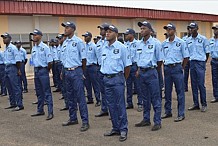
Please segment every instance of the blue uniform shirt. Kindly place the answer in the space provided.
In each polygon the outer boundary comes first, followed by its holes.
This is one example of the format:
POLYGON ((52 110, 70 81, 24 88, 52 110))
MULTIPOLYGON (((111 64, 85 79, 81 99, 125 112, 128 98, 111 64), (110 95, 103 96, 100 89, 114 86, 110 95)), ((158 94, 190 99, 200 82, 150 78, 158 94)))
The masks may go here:
POLYGON ((51 50, 52 56, 54 61, 58 61, 59 60, 58 55, 58 51, 56 47, 57 46, 53 46, 52 48, 51 46, 51 50))
POLYGON ((76 36, 74 35, 73 37, 69 39, 69 38, 66 39, 63 44, 64 58, 65 58, 63 62, 64 68, 71 68, 75 67, 82 66, 82 59, 86 59, 86 51, 85 46, 82 40, 76 36))
POLYGON ((114 43, 109 46, 107 41, 107 45, 105 45, 102 49, 102 58, 101 67, 100 71, 104 74, 113 74, 121 72, 121 71, 124 72, 124 68, 131 65, 132 64, 131 61, 130 54, 127 48, 123 44, 118 41, 115 41, 114 43))
POLYGON ((136 54, 139 43, 135 38, 132 42, 127 41, 126 43, 125 41, 125 46, 129 49, 132 63, 133 63, 137 62, 136 58, 136 54))
POLYGON ((218 39, 212 38, 211 38, 209 42, 209 46, 211 58, 218 58, 218 39))
POLYGON ((4 64, 4 52, 2 51, 0 51, 0 64, 4 64))
POLYGON ((10 43, 8 46, 8 47, 5 48, 4 55, 4 64, 8 65, 11 64, 16 64, 16 62, 20 62, 22 61, 19 54, 18 49, 14 45, 10 43))
POLYGON ((100 39, 97 43, 96 45, 97 49, 97 53, 96 51, 97 54, 98 64, 101 65, 102 59, 102 49, 107 43, 106 37, 104 40, 100 39))
POLYGON ((41 43, 37 46, 36 44, 32 49, 32 54, 31 58, 33 62, 34 67, 47 67, 49 62, 52 62, 53 60, 50 50, 50 49, 47 45, 42 42, 39 42, 41 43))
POLYGON ((185 42, 181 39, 176 36, 175 36, 174 40, 171 42, 170 43, 169 38, 165 40, 162 44, 162 48, 164 55, 164 61, 165 59, 164 64, 166 65, 176 63, 180 63, 184 60, 182 59, 189 57, 189 52, 185 42))
POLYGON ((187 34, 186 36, 182 37, 182 41, 183 40, 186 42, 189 37, 188 36, 187 34))
POLYGON ((22 61, 23 61, 24 63, 25 59, 27 59, 27 54, 25 49, 21 47, 22 48, 18 49, 18 51, 22 61))
POLYGON ((62 48, 60 44, 56 49, 57 49, 57 60, 61 61, 61 58, 62 48))
POLYGON ((88 42, 90 43, 86 44, 87 58, 86 66, 87 65, 97 64, 97 49, 96 45, 92 42, 88 42))
POLYGON ((196 38, 190 37, 188 38, 186 42, 189 50, 190 56, 190 60, 206 61, 206 53, 209 53, 209 42, 206 37, 199 34, 198 34, 196 38))
POLYGON ((150 37, 145 43, 143 39, 141 41, 140 39, 139 45, 137 49, 137 64, 138 66, 143 68, 154 67, 154 66, 157 67, 157 61, 163 61, 164 57, 160 42, 155 40, 155 39, 150 36, 150 37))

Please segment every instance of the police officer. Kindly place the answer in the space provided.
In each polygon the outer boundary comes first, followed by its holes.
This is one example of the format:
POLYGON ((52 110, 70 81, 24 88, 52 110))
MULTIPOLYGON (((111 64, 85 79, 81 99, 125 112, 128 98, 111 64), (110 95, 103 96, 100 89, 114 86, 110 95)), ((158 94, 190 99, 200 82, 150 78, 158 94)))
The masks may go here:
POLYGON ((95 105, 96 107, 101 105, 100 96, 100 90, 99 83, 97 79, 98 75, 97 74, 97 50, 96 46, 92 41, 91 43, 92 34, 90 32, 86 32, 86 33, 82 35, 84 37, 84 41, 86 42, 85 48, 86 48, 87 55, 86 70, 84 71, 85 79, 85 85, 87 92, 88 101, 87 104, 92 104, 93 102, 92 92, 92 88, 94 89, 94 93, 96 98, 96 103, 95 105))
POLYGON ((62 26, 65 27, 65 34, 67 37, 63 45, 64 53, 65 60, 64 60, 63 64, 65 72, 65 80, 67 95, 67 97, 69 101, 69 113, 70 119, 61 125, 66 126, 78 124, 77 113, 77 104, 78 102, 81 117, 82 121, 82 126, 79 131, 87 131, 89 128, 88 110, 85 98, 83 79, 83 71, 85 70, 86 64, 86 52, 84 44, 81 39, 74 35, 76 28, 75 24, 72 22, 65 22, 67 23, 62 23, 62 26))
POLYGON ((131 67, 130 74, 126 81, 127 91, 127 104, 126 108, 128 109, 132 109, 133 107, 132 96, 133 98, 133 92, 132 88, 133 82, 136 82, 136 86, 135 87, 137 91, 138 97, 138 109, 137 109, 140 113, 143 110, 142 99, 140 92, 139 83, 139 78, 136 78, 136 73, 138 69, 136 61, 136 53, 138 45, 138 41, 135 38, 135 31, 133 29, 129 28, 128 28, 124 34, 125 36, 125 40, 127 40, 127 42, 125 44, 127 48, 128 50, 129 48, 132 63, 131 67))
MULTIPOLYGON (((184 88, 185 92, 188 92, 188 82, 189 74, 190 66, 190 62, 188 61, 185 67, 184 72, 184 88)), ((187 39, 191 36, 191 28, 190 30, 188 26, 187 29, 187 35, 182 38, 186 43, 187 39)))
POLYGON ((97 36, 96 35, 93 39, 94 43, 97 44, 98 40, 97 36))
POLYGON ((141 31, 142 40, 139 43, 139 45, 137 51, 137 61, 138 69, 137 76, 139 75, 140 77, 141 93, 143 100, 144 109, 143 116, 143 120, 139 123, 135 124, 136 127, 150 126, 151 125, 150 118, 150 112, 151 104, 153 105, 154 111, 154 125, 151 130, 154 131, 159 130, 161 127, 161 101, 159 83, 158 77, 158 73, 156 68, 160 69, 162 64, 163 57, 163 53, 161 49, 161 44, 156 41, 151 35, 152 27, 150 23, 146 21, 142 22, 138 22, 138 26, 140 27, 141 31))
POLYGON ((212 28, 214 32, 214 37, 210 39, 209 48, 210 46, 210 54, 212 59, 211 60, 211 67, 212 77, 213 93, 213 98, 215 98, 211 100, 211 103, 215 103, 218 102, 218 40, 217 42, 218 38, 218 25, 214 26, 212 28))
POLYGON ((6 67, 5 68, 5 80, 9 95, 10 106, 4 109, 9 109, 14 108, 13 111, 19 111, 24 109, 23 103, 22 100, 22 92, 20 86, 20 81, 19 79, 21 75, 20 66, 21 59, 17 47, 12 44, 11 43, 11 35, 7 33, 4 34, 0 36, 4 39, 3 40, 4 44, 6 45, 4 53, 4 63, 6 67))
POLYGON ((54 54, 55 58, 54 56, 55 71, 55 77, 57 84, 57 89, 54 91, 52 92, 61 92, 61 88, 62 84, 60 77, 61 72, 62 68, 62 65, 60 59, 60 53, 61 51, 59 47, 59 41, 56 39, 54 39, 55 50, 54 54))
POLYGON ((51 120, 53 117, 53 101, 51 92, 50 83, 49 72, 52 67, 52 56, 49 47, 41 41, 43 35, 41 31, 37 29, 36 29, 29 35, 33 35, 33 38, 34 46, 32 49, 31 57, 34 65, 34 78, 36 93, 38 101, 37 113, 30 116, 32 116, 32 117, 45 115, 44 108, 44 102, 46 101, 48 108, 48 115, 46 119, 47 120, 51 120))
POLYGON ((21 88, 23 92, 23 93, 27 93, 28 91, 27 85, 27 81, 25 69, 25 66, 27 62, 27 55, 26 51, 22 46, 22 45, 21 41, 16 41, 15 43, 20 55, 21 55, 22 62, 21 63, 21 88), (23 88, 22 86, 23 83, 23 88))
POLYGON ((101 111, 95 115, 95 117, 99 117, 106 116, 110 115, 108 113, 108 108, 105 95, 105 91, 104 82, 103 80, 104 76, 100 71, 102 60, 102 51, 103 47, 107 44, 106 36, 106 32, 104 28, 108 27, 109 25, 107 23, 103 23, 103 24, 98 26, 97 28, 101 29, 100 30, 100 34, 102 37, 98 42, 96 46, 97 46, 97 52, 98 64, 99 66, 97 70, 98 75, 98 79, 100 88, 101 96, 101 111))
POLYGON ((7 94, 7 92, 5 82, 5 71, 4 56, 4 52, 2 51, 0 51, 0 80, 1 90, 0 95, 2 96, 6 96, 7 94))
POLYGON ((188 28, 191 29, 191 33, 192 33, 191 37, 188 38, 186 42, 187 42, 188 47, 190 55, 190 69, 191 83, 193 99, 194 104, 187 110, 199 110, 198 91, 199 89, 200 93, 200 96, 202 108, 201 111, 204 112, 207 110, 206 94, 205 81, 205 77, 206 63, 209 56, 209 43, 206 37, 198 33, 198 24, 194 22, 193 22, 189 24, 188 28))
POLYGON ((172 101, 172 93, 173 83, 175 84, 176 94, 177 92, 178 110, 178 115, 176 119, 173 121, 177 122, 181 121, 185 119, 185 96, 183 80, 184 80, 183 71, 183 69, 188 61, 189 57, 189 52, 185 42, 181 39, 179 38, 175 35, 176 31, 176 27, 174 24, 170 23, 169 24, 163 27, 167 32, 169 38, 165 40, 162 44, 162 49, 164 53, 164 65, 165 85, 165 113, 162 117, 162 119, 172 117, 172 107, 171 109, 172 101))
POLYGON ((118 30, 114 25, 110 25, 110 26, 103 28, 106 30, 106 34, 107 44, 103 47, 102 52, 102 58, 101 67, 100 71, 104 74, 104 78, 103 78, 105 89, 105 95, 108 105, 112 123, 112 130, 108 132, 107 132, 103 135, 106 136, 120 135, 119 139, 121 142, 127 140, 128 125, 126 109, 125 104, 125 93, 124 95, 125 87, 125 78, 128 78, 130 72, 130 68, 131 62, 130 55, 128 50, 123 44, 116 40, 118 34, 118 30))

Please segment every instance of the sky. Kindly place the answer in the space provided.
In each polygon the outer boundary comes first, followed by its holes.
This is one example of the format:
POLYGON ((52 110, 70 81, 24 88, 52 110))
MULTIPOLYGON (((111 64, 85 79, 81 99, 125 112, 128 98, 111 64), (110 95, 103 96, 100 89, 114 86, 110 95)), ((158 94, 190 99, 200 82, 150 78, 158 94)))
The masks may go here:
POLYGON ((143 8, 148 9, 167 10, 177 11, 190 12, 200 13, 213 14, 218 15, 218 0, 172 0, 60 0, 33 0, 36 1, 46 1, 61 2, 68 3, 87 4, 97 5, 116 6, 124 7, 143 8))

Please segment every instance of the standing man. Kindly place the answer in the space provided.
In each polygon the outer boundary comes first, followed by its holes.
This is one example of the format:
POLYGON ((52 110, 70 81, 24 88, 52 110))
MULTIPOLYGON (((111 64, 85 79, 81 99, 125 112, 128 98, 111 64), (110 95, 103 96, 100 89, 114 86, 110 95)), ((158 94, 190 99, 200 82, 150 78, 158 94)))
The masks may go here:
POLYGON ((64 55, 65 59, 63 63, 65 75, 66 87, 67 97, 69 101, 69 113, 70 119, 66 122, 63 123, 62 126, 66 126, 78 124, 77 113, 77 104, 78 104, 82 121, 82 126, 80 129, 81 132, 86 131, 89 129, 88 109, 87 106, 85 98, 84 88, 83 77, 83 71, 85 70, 86 64, 86 52, 84 44, 81 39, 76 36, 75 37, 74 31, 75 33, 76 28, 75 24, 72 22, 65 22, 67 23, 62 23, 62 26, 65 27, 65 36, 68 36, 67 37, 63 45, 64 55))
POLYGON ((22 92, 20 86, 20 81, 19 79, 21 75, 20 66, 21 68, 20 62, 21 64, 21 59, 17 48, 12 44, 11 43, 11 35, 7 33, 4 34, 0 36, 4 39, 3 40, 4 44, 6 45, 4 53, 5 74, 5 79, 7 90, 8 88, 9 96, 10 106, 4 109, 9 109, 14 108, 13 111, 19 111, 24 109, 22 98, 22 92))
POLYGON ((192 89, 193 99, 194 104, 187 110, 198 110, 200 109, 199 105, 198 94, 198 89, 200 92, 200 99, 202 107, 201 112, 205 112, 207 109, 206 95, 205 80, 206 63, 208 59, 209 55, 209 43, 206 37, 198 33, 198 24, 194 22, 193 22, 189 24, 188 28, 192 30, 191 31, 192 36, 187 39, 187 43, 190 55, 190 67, 191 85, 192 89))
POLYGON ((108 105, 112 123, 112 129, 111 131, 104 134, 104 136, 107 136, 120 135, 119 141, 124 141, 127 139, 128 127, 127 115, 126 111, 125 100, 125 79, 127 79, 129 75, 131 62, 129 51, 127 49, 121 42, 117 41, 116 40, 118 34, 118 30, 114 25, 110 25, 110 26, 104 28, 106 31, 106 38, 108 42, 103 48, 102 51, 102 58, 101 67, 100 71, 104 74, 104 78, 103 78, 105 89, 105 95, 108 105))
POLYGON ((102 60, 102 52, 103 48, 107 43, 106 36, 106 32, 104 28, 108 28, 106 27, 110 26, 106 23, 103 24, 98 26, 97 28, 101 29, 100 30, 100 35, 102 36, 100 40, 98 42, 96 46, 97 46, 97 50, 98 66, 97 72, 98 74, 98 79, 100 88, 101 98, 101 111, 97 114, 94 116, 97 117, 107 116, 109 115, 108 112, 108 108, 105 95, 105 91, 104 82, 103 80, 104 76, 100 71, 102 60))
POLYGON ((181 39, 176 36, 176 27, 174 24, 170 23, 168 25, 163 27, 166 30, 169 37, 162 44, 162 49, 164 53, 165 58, 164 61, 164 70, 165 80, 164 78, 165 84, 165 113, 162 117, 162 119, 172 117, 172 107, 171 109, 172 103, 172 94, 173 82, 175 85, 177 95, 178 107, 177 106, 178 111, 178 115, 176 119, 173 121, 177 122, 181 121, 185 119, 185 96, 183 80, 184 80, 183 71, 183 69, 188 61, 189 57, 189 52, 187 48, 186 43, 181 39))
POLYGON ((94 93, 96 98, 96 103, 95 105, 96 107, 101 105, 100 96, 100 90, 99 83, 97 77, 98 79, 97 72, 97 50, 96 46, 92 41, 91 43, 92 35, 90 32, 86 32, 86 33, 82 35, 84 37, 84 41, 86 42, 85 48, 86 48, 87 55, 86 70, 84 71, 85 79, 85 85, 87 92, 88 101, 87 104, 91 104, 95 102, 93 102, 92 92, 92 88, 94 89, 94 93))
POLYGON ((52 67, 52 61, 53 61, 51 53, 49 47, 41 41, 43 35, 41 31, 37 29, 35 29, 33 33, 31 33, 29 34, 34 36, 33 37, 34 46, 32 49, 32 56, 31 56, 34 66, 34 80, 37 98, 38 100, 37 113, 30 116, 32 116, 32 117, 45 115, 44 108, 44 102, 46 101, 48 108, 48 115, 46 119, 47 120, 51 120, 53 117, 53 102, 50 85, 50 81, 49 74, 50 70, 52 67))
POLYGON ((25 69, 25 66, 27 62, 27 55, 26 51, 22 46, 22 45, 21 41, 18 41, 15 43, 21 57, 22 62, 21 63, 21 87, 23 84, 23 88, 22 86, 21 88, 23 92, 23 93, 27 93, 28 91, 27 85, 27 81, 25 69))
POLYGON ((212 59, 211 62, 211 67, 212 77, 213 93, 213 98, 215 99, 211 100, 211 103, 215 103, 218 102, 218 25, 215 26, 212 27, 212 28, 214 32, 214 37, 210 39, 210 44, 209 42, 210 46, 209 45, 210 49, 210 54, 212 59))
POLYGON ((138 46, 138 42, 135 38, 135 31, 132 29, 128 28, 124 34, 126 42, 125 44, 127 48, 130 52, 130 55, 132 63, 131 67, 130 74, 126 81, 127 91, 127 104, 126 109, 134 109, 132 100, 133 94, 132 86, 134 82, 136 82, 135 86, 138 96, 138 109, 137 109, 140 113, 143 110, 142 99, 140 92, 139 86, 139 78, 136 78, 136 73, 138 69, 136 61, 136 53, 138 46))
MULTIPOLYGON (((184 72, 184 88, 185 92, 188 92, 188 81, 189 75, 190 65, 190 61, 188 61, 185 67, 184 72)), ((187 29, 187 35, 182 38, 186 43, 187 39, 191 36, 191 28, 190 30, 188 26, 187 29)))
POLYGON ((1 90, 0 95, 2 96, 6 96, 7 94, 7 92, 5 82, 5 71, 4 56, 4 52, 2 51, 0 51, 0 80, 1 90))
POLYGON ((137 76, 140 76, 141 93, 143 100, 144 109, 143 116, 143 120, 139 123, 135 124, 135 127, 151 126, 150 117, 151 104, 152 104, 154 111, 154 125, 151 130, 154 131, 159 130, 161 127, 161 102, 160 91, 158 75, 158 70, 160 70, 162 64, 163 58, 163 53, 161 49, 161 44, 157 41, 151 36, 152 27, 150 23, 145 21, 143 22, 138 22, 138 26, 140 27, 141 31, 142 40, 139 43, 139 45, 137 51, 137 61, 138 69, 137 76))

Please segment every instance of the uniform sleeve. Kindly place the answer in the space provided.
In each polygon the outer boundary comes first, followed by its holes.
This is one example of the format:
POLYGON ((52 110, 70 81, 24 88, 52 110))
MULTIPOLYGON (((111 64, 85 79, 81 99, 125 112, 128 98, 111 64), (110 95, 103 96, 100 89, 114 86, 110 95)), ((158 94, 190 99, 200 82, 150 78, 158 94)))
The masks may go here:
POLYGON ((161 43, 157 42, 156 41, 155 50, 155 56, 158 62, 159 61, 163 61, 164 60, 164 56, 163 49, 161 45, 161 43))
POLYGON ((46 55, 45 53, 46 57, 47 64, 48 63, 53 61, 53 58, 49 47, 46 47, 45 50, 46 55))
POLYGON ((127 47, 123 45, 123 49, 122 47, 123 51, 122 49, 123 54, 122 55, 122 59, 124 63, 124 67, 126 67, 132 65, 131 56, 130 55, 130 51, 126 48, 127 47))
POLYGON ((203 45, 205 46, 203 46, 205 50, 204 49, 205 53, 210 53, 209 42, 207 38, 204 39, 204 44, 203 45))
POLYGON ((187 45, 188 44, 184 41, 181 41, 181 47, 182 51, 181 49, 182 53, 184 59, 185 58, 190 57, 189 52, 187 45))
POLYGON ((14 47, 13 48, 14 55, 15 57, 15 61, 17 62, 21 62, 22 61, 21 57, 21 53, 19 53, 18 49, 14 47))
POLYGON ((85 44, 81 41, 79 41, 78 44, 78 49, 81 56, 81 59, 86 59, 87 54, 87 50, 85 48, 85 44))

